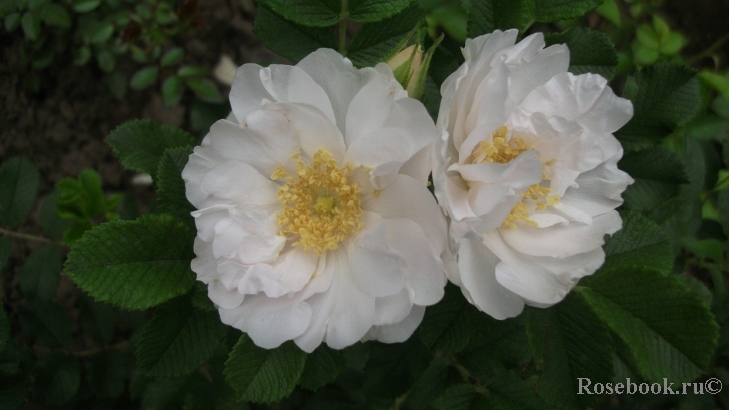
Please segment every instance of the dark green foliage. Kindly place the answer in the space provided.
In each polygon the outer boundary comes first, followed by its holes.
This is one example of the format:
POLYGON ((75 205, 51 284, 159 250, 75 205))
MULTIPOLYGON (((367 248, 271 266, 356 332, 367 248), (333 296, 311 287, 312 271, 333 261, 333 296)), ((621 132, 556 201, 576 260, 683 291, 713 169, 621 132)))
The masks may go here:
POLYGON ((463 0, 462 2, 468 13, 467 34, 469 38, 474 38, 497 30, 506 30, 512 28, 523 30, 531 18, 530 7, 530 0, 463 0))
POLYGON ((298 384, 303 388, 310 390, 316 390, 325 385, 334 381, 340 372, 346 366, 346 359, 342 351, 331 349, 325 345, 321 345, 307 356, 305 366, 298 384))
POLYGON ((40 175, 34 164, 24 157, 14 157, 2 163, 0 167, 0 224, 4 225, 11 229, 17 227, 25 218, 32 208, 38 192, 39 182, 40 175))
POLYGON ((598 74, 609 80, 612 79, 613 75, 618 64, 618 57, 609 38, 602 33, 585 28, 577 27, 558 34, 549 34, 545 36, 545 41, 548 46, 554 44, 564 44, 568 46, 570 54, 570 61, 569 72, 577 75, 585 73, 591 73, 598 74))
POLYGON ((159 164, 159 169, 157 175, 157 188, 158 194, 157 199, 158 209, 160 212, 169 213, 181 218, 191 218, 189 213, 196 209, 187 201, 185 194, 185 183, 181 176, 181 173, 187 163, 189 156, 192 152, 192 148, 190 146, 169 149, 165 151, 159 164))
POLYGON ((254 27, 254 31, 259 40, 263 42, 267 47, 281 55, 295 62, 300 60, 312 52, 320 48, 336 48, 336 42, 333 32, 327 28, 306 27, 285 20, 264 7, 260 7, 257 12, 254 27))

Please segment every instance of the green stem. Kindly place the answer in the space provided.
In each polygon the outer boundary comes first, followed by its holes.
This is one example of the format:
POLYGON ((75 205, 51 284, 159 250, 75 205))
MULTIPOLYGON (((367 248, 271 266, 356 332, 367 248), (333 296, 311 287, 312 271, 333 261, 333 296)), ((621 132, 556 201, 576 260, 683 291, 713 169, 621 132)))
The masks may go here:
POLYGON ((43 237, 30 234, 21 233, 0 228, 0 234, 11 237, 33 241, 45 243, 50 244, 54 244, 58 245, 61 244, 56 241, 43 237))
POLYGON ((348 0, 341 0, 341 10, 339 26, 339 53, 346 57, 346 30, 348 18, 348 0))
POLYGON ((705 57, 711 55, 714 51, 722 46, 725 42, 729 41, 729 33, 716 41, 710 46, 705 50, 687 60, 687 65, 691 65, 696 63, 705 57))

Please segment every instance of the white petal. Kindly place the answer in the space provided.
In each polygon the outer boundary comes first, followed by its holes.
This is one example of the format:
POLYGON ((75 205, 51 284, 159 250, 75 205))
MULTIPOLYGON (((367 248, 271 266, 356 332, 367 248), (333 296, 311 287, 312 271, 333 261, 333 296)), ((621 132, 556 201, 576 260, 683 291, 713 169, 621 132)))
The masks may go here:
POLYGON ((407 95, 397 81, 386 76, 377 76, 363 86, 357 93, 352 100, 348 108, 345 127, 345 135, 346 145, 349 146, 358 139, 363 137, 373 129, 377 129, 382 127, 389 115, 392 103, 396 97, 402 98, 403 94, 407 95))
POLYGON ((295 338, 303 333, 311 320, 312 312, 308 305, 297 298, 270 298, 263 295, 248 295, 239 307, 232 309, 221 309, 220 314, 222 322, 246 332, 257 346, 268 349, 276 348, 284 342, 295 338))
POLYGON ((280 102, 301 103, 308 104, 314 107, 324 114, 333 124, 336 121, 328 95, 305 71, 298 67, 286 65, 272 65, 261 70, 260 75, 262 84, 273 98, 275 102, 280 102))
POLYGON ((387 231, 388 225, 384 220, 372 226, 366 227, 366 231, 351 243, 348 250, 352 268, 352 278, 362 292, 372 297, 381 297, 393 295, 402 290, 405 282, 403 272, 406 263, 403 256, 389 248, 387 240, 387 231))
POLYGON ((197 279, 204 283, 208 283, 215 278, 217 269, 217 262, 213 253, 212 248, 210 243, 204 241, 199 237, 194 238, 194 252, 197 256, 191 262, 191 268, 197 275, 197 279))
POLYGON ((471 299, 472 303, 482 311, 497 319, 501 320, 519 315, 523 311, 524 303, 516 294, 505 288, 496 280, 496 267, 500 261, 497 256, 481 243, 469 240, 464 240, 459 243, 458 262, 461 280, 471 299))
POLYGON ((412 291, 404 289, 393 295, 376 299, 375 304, 375 314, 376 316, 375 325, 379 326, 396 324, 404 320, 410 313, 413 307, 412 296, 413 298, 412 291))
POLYGON ((261 108, 265 100, 273 100, 273 98, 262 84, 260 73, 264 68, 256 64, 245 64, 238 68, 230 91, 229 98, 234 116, 238 120, 232 122, 238 122, 244 118, 251 111, 261 108))
POLYGON ((270 229, 269 215, 257 212, 252 212, 232 218, 223 218, 215 226, 215 236, 212 246, 213 252, 217 258, 223 257, 234 258, 245 265, 270 262, 276 259, 287 240, 270 229))
POLYGON ((414 305, 408 316, 402 321, 392 325, 374 326, 363 340, 377 340, 384 343, 399 343, 408 340, 422 321, 425 311, 425 306, 414 305))
POLYGON ((232 213, 235 213, 233 205, 219 204, 221 205, 215 205, 195 211, 191 212, 191 214, 195 219, 198 237, 207 242, 213 242, 215 235, 215 225, 222 219, 230 217, 232 213))
MULTIPOLYGON (((198 209, 204 207, 203 203, 209 196, 201 191, 201 181, 207 172, 215 166, 223 158, 219 155, 208 145, 203 142, 203 146, 194 147, 194 152, 190 155, 188 161, 181 174, 182 177, 185 182, 185 191, 187 199, 198 209)), ((205 137, 209 140, 209 135, 205 137)))
POLYGON ((217 203, 224 203, 233 205, 242 211, 247 211, 260 209, 278 205, 277 194, 279 188, 277 184, 262 175, 254 168, 246 163, 235 161, 227 161, 220 163, 207 173, 201 182, 201 191, 209 196, 217 198, 217 203))
POLYGON ((301 149, 310 159, 321 148, 328 150, 333 156, 335 160, 341 163, 344 159, 345 149, 344 139, 336 124, 316 108, 305 104, 292 104, 277 103, 267 105, 266 108, 276 111, 284 115, 288 120, 292 129, 296 136, 301 142, 301 149))
POLYGON ((214 280, 208 283, 208 296, 214 304, 218 306, 221 309, 232 309, 238 307, 242 302, 245 296, 239 292, 236 287, 230 288, 226 287, 220 280, 214 280))

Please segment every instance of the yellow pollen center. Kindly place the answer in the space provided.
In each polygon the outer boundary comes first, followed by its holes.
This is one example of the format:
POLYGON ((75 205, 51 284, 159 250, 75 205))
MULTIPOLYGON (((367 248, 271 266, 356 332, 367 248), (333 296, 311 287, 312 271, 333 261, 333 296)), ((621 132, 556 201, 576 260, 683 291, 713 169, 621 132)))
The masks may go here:
MULTIPOLYGON (((524 152, 533 149, 522 139, 517 137, 507 138, 508 127, 502 126, 492 133, 491 141, 481 141, 474 149, 472 153, 472 163, 497 163, 504 164, 508 163, 524 152)), ((550 189, 543 185, 548 185, 549 179, 545 172, 542 172, 542 179, 540 183, 531 185, 522 195, 522 199, 515 205, 500 227, 516 227, 516 221, 520 220, 532 226, 538 226, 530 217, 534 211, 543 210, 559 202, 559 198, 550 194, 550 189)), ((552 165, 556 160, 550 160, 544 165, 552 165)))
MULTIPOLYGON (((357 184, 349 182, 354 167, 349 162, 341 166, 332 157, 331 153, 322 147, 313 156, 313 160, 307 164, 300 160, 297 163, 297 171, 295 175, 291 175, 278 166, 271 177, 273 180, 282 179, 287 182, 279 188, 278 199, 282 205, 282 210, 276 215, 281 235, 296 241, 291 246, 302 246, 305 251, 312 251, 319 256, 328 250, 335 250, 348 234, 362 229, 363 223, 359 221, 362 215, 359 195, 361 190, 357 184)), ((298 159, 300 155, 295 155, 291 158, 298 159)))

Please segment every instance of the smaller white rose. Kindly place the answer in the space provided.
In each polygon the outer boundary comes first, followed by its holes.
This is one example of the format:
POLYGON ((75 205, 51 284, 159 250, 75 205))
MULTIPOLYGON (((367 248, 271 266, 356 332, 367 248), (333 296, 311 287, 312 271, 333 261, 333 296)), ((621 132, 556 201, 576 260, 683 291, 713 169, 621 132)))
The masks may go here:
POLYGON ((433 173, 437 198, 451 219, 450 230, 458 261, 458 272, 448 276, 478 308, 498 319, 517 316, 526 304, 545 308, 561 301, 581 277, 594 273, 604 263, 603 236, 620 230, 622 222, 615 208, 622 203, 621 194, 633 179, 616 168, 624 150, 612 134, 633 117, 632 103, 614 95, 604 78, 593 74, 574 75, 568 72, 570 50, 564 45, 545 46, 542 34, 537 32, 516 44, 517 30, 499 31, 466 41, 464 64, 444 82, 441 89, 443 97, 437 123, 439 136, 433 173))

